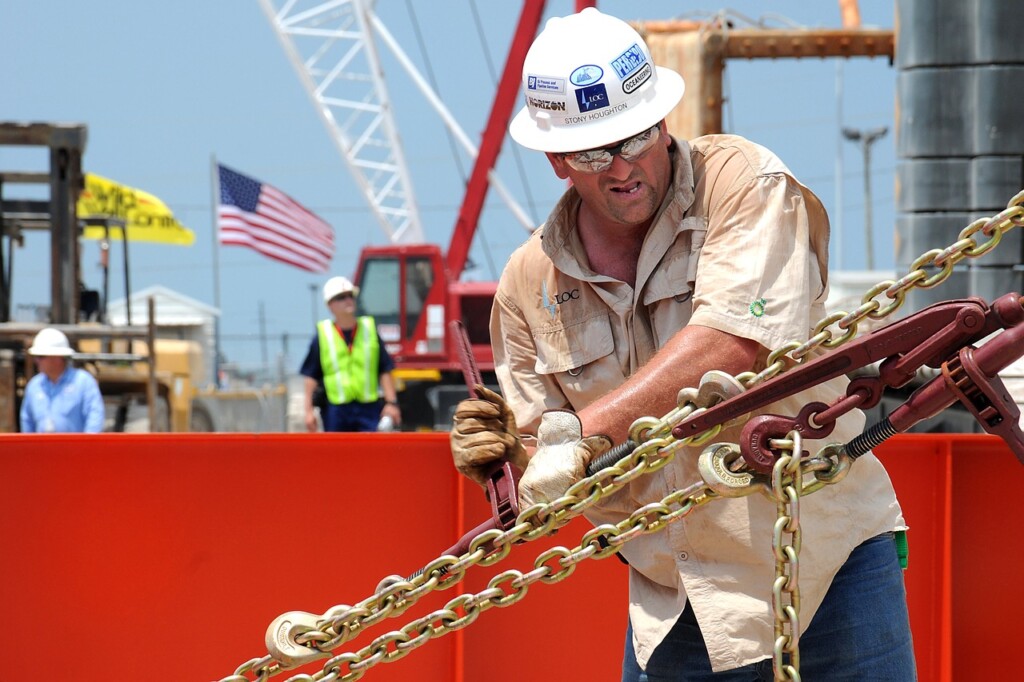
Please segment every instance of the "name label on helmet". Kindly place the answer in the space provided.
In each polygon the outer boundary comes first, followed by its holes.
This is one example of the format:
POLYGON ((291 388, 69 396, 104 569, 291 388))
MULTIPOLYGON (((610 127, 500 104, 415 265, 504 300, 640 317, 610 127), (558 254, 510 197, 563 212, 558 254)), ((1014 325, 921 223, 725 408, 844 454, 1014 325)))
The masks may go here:
POLYGON ((565 78, 559 78, 536 75, 527 75, 527 89, 542 92, 559 93, 564 95, 565 89, 565 78))
POLYGON ((598 81, 603 77, 603 70, 600 66, 589 64, 578 67, 570 75, 570 82, 575 85, 580 86, 584 86, 589 85, 598 81))
POLYGON ((628 104, 623 102, 605 110, 577 116, 566 116, 562 122, 567 125, 573 125, 582 124, 598 120, 605 117, 628 109, 628 104))
POLYGON ((580 113, 583 113, 603 108, 608 106, 609 102, 606 89, 604 83, 600 83, 587 87, 580 88, 575 91, 580 113))
POLYGON ((647 81, 651 77, 652 71, 651 65, 647 62, 639 72, 628 78, 623 82, 622 87, 624 93, 629 94, 633 92, 647 81))
POLYGON ((647 58, 644 52, 637 43, 635 43, 619 56, 612 61, 611 65, 615 70, 618 75, 619 80, 623 80, 647 62, 647 58))
POLYGON ((529 105, 535 108, 553 111, 566 111, 566 102, 561 102, 535 98, 527 96, 527 100, 529 105))

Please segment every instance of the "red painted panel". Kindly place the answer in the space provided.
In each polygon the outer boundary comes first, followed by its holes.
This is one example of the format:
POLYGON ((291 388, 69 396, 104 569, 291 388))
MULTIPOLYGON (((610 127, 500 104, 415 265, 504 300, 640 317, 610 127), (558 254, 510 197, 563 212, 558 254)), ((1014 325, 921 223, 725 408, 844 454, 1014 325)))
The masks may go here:
MULTIPOLYGON (((6 656, 0 679, 18 681, 46 677, 55 663, 41 642, 53 640, 61 662, 74 662, 76 682, 152 679, 219 680, 247 660, 265 654, 264 630, 277 615, 294 609, 320 613, 339 603, 351 604, 367 597, 385 574, 410 574, 456 541, 462 531, 488 517, 481 491, 453 473, 445 434, 324 435, 188 434, 184 435, 0 436, 0 604, 14 649, 23 638, 22 654, 6 656)), ((921 680, 1010 679, 1021 590, 1014 571, 1024 562, 1024 544, 1019 539, 1024 511, 1024 469, 998 440, 987 436, 900 435, 881 449, 911 526, 907 585, 921 680)), ((616 679, 621 654, 626 600, 625 569, 614 559, 584 561, 573 576, 555 585, 534 584, 521 604, 487 610, 471 627, 427 644, 403 660, 376 666, 364 679, 385 681, 504 682, 572 672, 574 679, 616 679)), ((580 520, 547 539, 517 547, 511 557, 493 567, 472 569, 463 585, 430 596, 401 617, 390 619, 337 651, 359 650, 378 634, 394 630, 465 591, 479 592, 500 570, 530 570, 541 546, 575 546, 587 525, 580 520)))
MULTIPOLYGON (((382 575, 415 570, 415 562, 434 555, 455 527, 454 491, 457 480, 450 467, 437 465, 447 439, 394 436, 264 436, 223 434, 173 436, 14 436, 0 440, 0 534, 5 546, 0 562, 0 609, 9 627, 24 635, 26 648, 40 655, 7 656, 0 678, 13 681, 43 679, 56 663, 49 651, 74 668, 78 681, 211 680, 231 674, 239 664, 265 653, 264 633, 271 620, 287 610, 322 612, 341 602, 353 603, 370 595, 382 575), (429 511, 417 509, 429 498, 429 511)), ((454 638, 446 638, 405 659, 378 667, 372 679, 449 681, 454 660, 454 638)))
POLYGON ((949 460, 952 450, 950 438, 941 438, 911 442, 917 436, 906 436, 889 442, 877 451, 891 477, 908 524, 909 563, 904 573, 919 679, 943 682, 948 680, 949 658, 951 653, 948 640, 949 606, 946 581, 949 572, 948 557, 948 495, 949 460))
POLYGON ((1020 666, 1016 654, 1020 645, 1020 614, 1024 604, 1024 587, 1021 582, 1024 558, 1024 468, 1002 443, 993 436, 967 442, 957 441, 953 460, 952 519, 952 611, 951 634, 955 646, 952 673, 953 680, 1010 680, 1020 677, 1020 666))

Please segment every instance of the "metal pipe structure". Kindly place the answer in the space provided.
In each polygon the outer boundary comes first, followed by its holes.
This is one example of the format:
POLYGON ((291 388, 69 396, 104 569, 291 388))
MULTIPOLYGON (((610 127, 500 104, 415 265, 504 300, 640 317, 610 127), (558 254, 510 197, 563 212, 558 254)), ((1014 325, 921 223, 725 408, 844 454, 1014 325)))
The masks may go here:
POLYGON ((870 149, 872 144, 882 138, 888 131, 888 127, 885 126, 865 131, 849 128, 843 128, 842 133, 845 139, 860 143, 863 159, 864 197, 864 219, 866 262, 866 268, 874 271, 872 208, 872 200, 870 178, 870 149))

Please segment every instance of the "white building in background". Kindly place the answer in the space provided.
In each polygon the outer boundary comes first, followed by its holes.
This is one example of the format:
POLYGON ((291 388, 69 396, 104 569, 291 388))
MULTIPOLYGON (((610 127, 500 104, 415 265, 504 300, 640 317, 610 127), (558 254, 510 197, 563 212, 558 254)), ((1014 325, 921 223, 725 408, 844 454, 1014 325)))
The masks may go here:
MULTIPOLYGON (((215 365, 215 324, 221 312, 217 309, 159 284, 133 293, 130 300, 131 321, 133 325, 147 325, 149 299, 154 298, 155 308, 156 338, 196 341, 202 349, 203 367, 201 376, 193 377, 194 386, 200 387, 214 384, 213 369, 215 365)), ((107 316, 110 324, 119 326, 128 324, 128 305, 124 298, 109 302, 107 309, 107 316)))

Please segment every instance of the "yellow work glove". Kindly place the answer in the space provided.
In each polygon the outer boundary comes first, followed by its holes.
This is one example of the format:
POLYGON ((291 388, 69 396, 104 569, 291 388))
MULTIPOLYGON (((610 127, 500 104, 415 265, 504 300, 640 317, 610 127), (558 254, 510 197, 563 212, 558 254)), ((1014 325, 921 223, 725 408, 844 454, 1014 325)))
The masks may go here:
POLYGON ((478 384, 475 388, 478 397, 461 401, 455 409, 453 427, 450 433, 450 442, 456 469, 480 485, 486 485, 487 478, 495 463, 506 460, 523 470, 527 467, 528 457, 520 439, 519 433, 511 410, 500 395, 478 384))
POLYGON ((605 435, 582 437, 582 423, 575 413, 567 410, 552 410, 543 413, 537 435, 537 448, 519 483, 520 508, 524 509, 536 503, 548 503, 562 496, 571 485, 584 477, 587 465, 596 457, 612 448, 612 441, 605 435))

